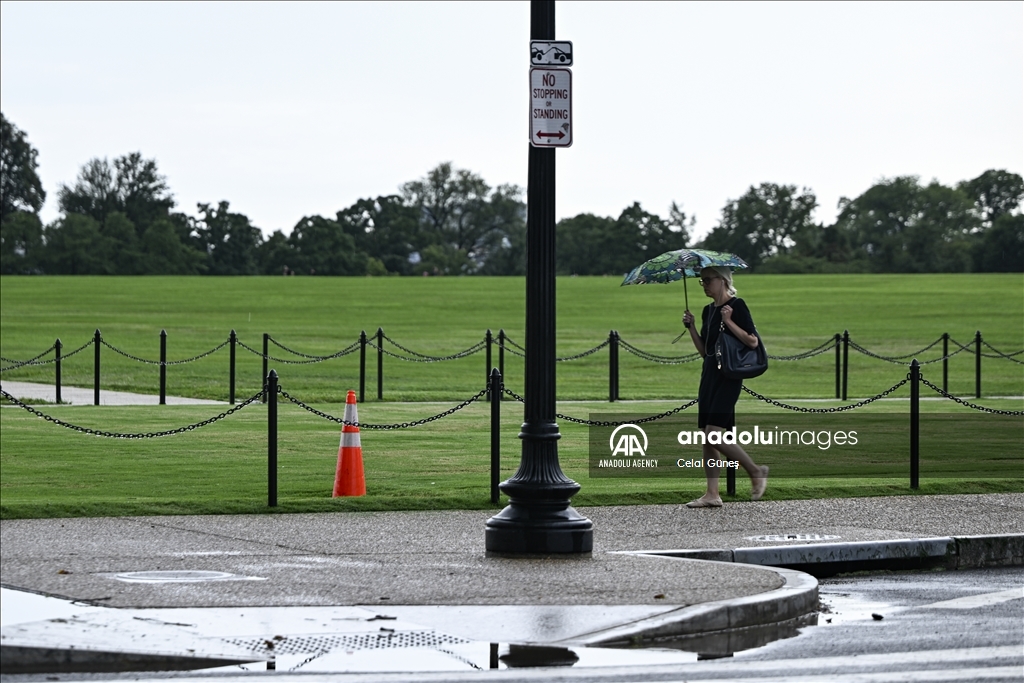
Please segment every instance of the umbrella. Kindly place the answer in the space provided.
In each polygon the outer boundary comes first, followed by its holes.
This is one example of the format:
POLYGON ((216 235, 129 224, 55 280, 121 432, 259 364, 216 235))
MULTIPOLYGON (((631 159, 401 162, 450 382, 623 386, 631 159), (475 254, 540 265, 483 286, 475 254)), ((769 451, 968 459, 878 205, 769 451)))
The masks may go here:
MULTIPOLYGON (((701 269, 711 266, 730 267, 736 269, 749 267, 739 256, 730 253, 699 249, 681 249, 664 253, 651 259, 636 267, 625 276, 621 286, 633 284, 666 283, 680 280, 684 280, 684 296, 687 310, 689 309, 686 277, 697 277, 701 269)), ((673 343, 683 335, 680 334, 673 343)))

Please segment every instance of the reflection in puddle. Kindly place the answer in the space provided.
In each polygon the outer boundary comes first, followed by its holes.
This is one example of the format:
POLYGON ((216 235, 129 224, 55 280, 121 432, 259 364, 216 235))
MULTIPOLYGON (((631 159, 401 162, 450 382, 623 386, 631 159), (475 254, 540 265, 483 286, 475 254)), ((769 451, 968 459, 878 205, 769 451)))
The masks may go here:
POLYGON ((571 667, 579 661, 579 656, 573 651, 567 648, 559 647, 528 645, 521 645, 511 644, 507 654, 498 657, 499 661, 511 668, 542 667, 571 667))
POLYGON ((686 651, 697 655, 696 660, 718 659, 731 656, 735 653, 761 647, 775 641, 797 636, 802 628, 817 625, 819 615, 815 613, 774 624, 733 629, 698 635, 659 640, 639 645, 623 646, 631 648, 657 648, 686 651))

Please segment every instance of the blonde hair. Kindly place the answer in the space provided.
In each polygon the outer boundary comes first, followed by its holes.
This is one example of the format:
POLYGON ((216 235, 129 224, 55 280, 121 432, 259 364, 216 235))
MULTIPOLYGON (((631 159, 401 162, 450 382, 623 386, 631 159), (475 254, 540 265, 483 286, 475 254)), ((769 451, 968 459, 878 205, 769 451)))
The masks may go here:
POLYGON ((731 267, 723 266, 710 266, 702 269, 702 274, 706 271, 711 271, 715 273, 725 281, 727 291, 728 295, 733 297, 737 295, 737 291, 733 283, 733 270, 731 267))

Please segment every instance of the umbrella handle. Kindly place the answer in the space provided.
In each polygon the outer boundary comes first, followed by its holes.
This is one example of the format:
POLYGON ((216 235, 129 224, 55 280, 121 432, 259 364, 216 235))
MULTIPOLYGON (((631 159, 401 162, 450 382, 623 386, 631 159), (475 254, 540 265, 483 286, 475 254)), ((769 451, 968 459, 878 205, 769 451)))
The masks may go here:
MULTIPOLYGON (((689 310, 688 301, 688 294, 686 284, 686 276, 684 272, 683 278, 684 286, 684 290, 685 310, 689 310)), ((673 342, 674 344, 682 335, 681 333, 680 336, 676 338, 673 342)), ((688 324, 684 326, 688 329, 689 325, 688 324)))

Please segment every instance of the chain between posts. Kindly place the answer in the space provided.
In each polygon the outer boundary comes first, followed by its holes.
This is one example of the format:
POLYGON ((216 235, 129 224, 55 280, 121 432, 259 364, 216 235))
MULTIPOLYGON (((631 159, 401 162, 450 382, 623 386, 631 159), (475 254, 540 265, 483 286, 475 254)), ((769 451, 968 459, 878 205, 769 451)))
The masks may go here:
POLYGON ((996 358, 1004 358, 1019 364, 1024 364, 1024 361, 1017 360, 1014 356, 1024 354, 1024 350, 1008 354, 999 351, 986 341, 982 340, 982 344, 994 352, 994 354, 980 354, 985 357, 996 358))
POLYGON ((31 363, 51 351, 56 347, 56 342, 47 349, 40 353, 36 356, 25 361, 21 361, 0 356, 0 361, 21 365, 31 363))
POLYGON ((923 384, 942 396, 948 399, 975 410, 992 414, 1016 416, 1024 415, 1024 411, 1011 411, 988 408, 977 405, 948 393, 922 376, 920 380, 923 384))
POLYGON ((769 354, 767 356, 770 360, 787 361, 801 360, 825 353, 834 348, 837 344, 835 338, 832 338, 815 348, 805 352, 788 356, 777 356, 769 354))
POLYGON ((600 344, 586 351, 571 356, 563 357, 556 357, 555 362, 563 362, 575 360, 591 355, 604 348, 610 344, 609 340, 607 339, 600 344))
MULTIPOLYGON (((393 345, 416 358, 408 358, 388 351, 382 348, 376 349, 386 354, 396 358, 412 362, 438 362, 457 359, 475 354, 483 349, 486 345, 484 341, 480 341, 464 350, 448 356, 433 356, 417 352, 406 347, 396 342, 385 334, 381 336, 393 345)), ((371 341, 367 345, 377 348, 371 341)))
POLYGON ((618 342, 620 346, 628 352, 644 360, 661 364, 672 365, 686 363, 695 360, 699 357, 699 353, 695 353, 681 356, 662 356, 647 352, 640 349, 625 341, 620 338, 618 342))
POLYGON ((52 423, 81 433, 108 438, 129 439, 157 438, 174 435, 195 430, 217 422, 227 417, 251 404, 260 400, 262 396, 262 390, 245 401, 218 415, 207 420, 171 430, 149 433, 126 433, 110 432, 83 427, 69 423, 44 413, 20 401, 4 390, 0 389, 0 393, 10 402, 22 408, 40 418, 52 423))
POLYGON ((810 408, 790 405, 764 396, 743 385, 743 390, 750 395, 757 399, 775 406, 789 410, 806 413, 835 413, 848 411, 871 403, 887 396, 902 386, 910 381, 909 372, 906 377, 896 384, 873 397, 845 406, 826 408, 810 408))
POLYGON ((497 344, 500 349, 508 352, 518 357, 525 358, 525 353, 521 352, 514 348, 510 346, 503 345, 500 340, 497 344))
MULTIPOLYGON (((559 413, 555 413, 556 417, 571 423, 582 424, 590 426, 599 426, 603 427, 618 426, 624 424, 641 424, 662 419, 690 408, 698 403, 698 399, 694 399, 671 410, 655 415, 633 420, 625 421, 598 421, 586 420, 565 415, 559 413)), ((502 385, 502 392, 520 403, 525 403, 525 398, 508 388, 502 385)))
POLYGON ((101 339, 101 343, 112 351, 137 362, 151 365, 164 366, 170 366, 190 363, 213 354, 228 345, 230 340, 226 340, 217 346, 210 350, 190 358, 174 361, 155 361, 135 356, 120 349, 101 339))
POLYGON ((280 343, 272 337, 268 337, 269 342, 288 352, 301 357, 318 361, 324 361, 344 356, 353 352, 359 348, 359 340, 344 349, 333 354, 325 355, 313 355, 300 352, 292 349, 280 343))
MULTIPOLYGON (((3 368, 0 368, 0 372, 4 372, 10 370, 30 365, 44 365, 56 362, 57 358, 52 358, 40 361, 36 360, 41 356, 37 356, 29 361, 21 362, 15 365, 3 368)), ((61 355, 60 359, 62 361, 81 352, 94 343, 94 339, 90 339, 89 341, 73 351, 61 355)), ((50 348, 41 355, 53 350, 56 344, 50 348)), ((8 359, 3 360, 8 361, 8 359)))
POLYGON ((432 422, 448 416, 464 408, 485 396, 487 392, 486 388, 456 406, 436 415, 415 421, 390 424, 372 424, 357 422, 350 422, 319 410, 290 395, 279 386, 277 391, 284 398, 307 411, 319 417, 338 424, 355 426, 361 429, 378 430, 393 430, 418 426, 432 422))
POLYGON ((264 359, 284 364, 299 365, 313 364, 321 362, 325 359, 336 357, 343 354, 339 353, 332 356, 328 356, 323 359, 301 360, 292 360, 277 358, 261 352, 236 339, 236 344, 251 353, 264 359))

